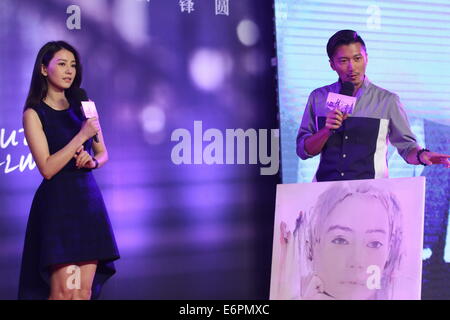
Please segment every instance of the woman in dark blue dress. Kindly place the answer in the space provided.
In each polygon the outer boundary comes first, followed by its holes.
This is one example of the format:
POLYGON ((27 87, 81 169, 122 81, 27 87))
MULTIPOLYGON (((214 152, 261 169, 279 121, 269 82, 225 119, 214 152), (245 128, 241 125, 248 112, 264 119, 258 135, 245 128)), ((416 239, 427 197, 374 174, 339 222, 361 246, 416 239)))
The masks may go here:
POLYGON ((33 199, 28 222, 22 259, 19 288, 19 299, 85 300, 98 298, 101 288, 105 281, 115 273, 114 260, 119 259, 119 254, 102 195, 91 171, 101 167, 108 161, 108 155, 97 116, 86 120, 83 116, 78 102, 74 98, 74 93, 80 86, 82 78, 80 59, 76 50, 66 42, 58 41, 45 44, 38 53, 33 72, 30 88, 23 115, 23 121, 26 139, 38 168, 44 178, 33 199), (96 134, 99 142, 92 140, 96 134))

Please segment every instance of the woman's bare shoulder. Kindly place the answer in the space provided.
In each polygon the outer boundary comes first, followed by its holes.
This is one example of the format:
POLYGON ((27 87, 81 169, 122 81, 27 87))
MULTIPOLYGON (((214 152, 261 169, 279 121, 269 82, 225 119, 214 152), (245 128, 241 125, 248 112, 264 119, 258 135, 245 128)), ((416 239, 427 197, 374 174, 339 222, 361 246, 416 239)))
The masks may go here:
POLYGON ((35 108, 32 108, 30 107, 23 111, 23 124, 30 123, 38 124, 42 126, 41 120, 37 111, 35 108))

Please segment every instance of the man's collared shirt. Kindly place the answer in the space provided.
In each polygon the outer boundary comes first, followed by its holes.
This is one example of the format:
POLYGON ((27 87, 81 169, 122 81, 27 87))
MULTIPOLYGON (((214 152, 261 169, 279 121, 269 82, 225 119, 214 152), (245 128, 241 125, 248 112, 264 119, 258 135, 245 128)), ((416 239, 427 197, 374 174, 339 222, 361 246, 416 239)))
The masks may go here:
MULTIPOLYGON (((389 142, 395 146, 402 157, 406 160, 408 153, 417 146, 416 137, 412 132, 404 109, 397 94, 390 92, 371 83, 366 75, 362 87, 356 92, 357 101, 352 114, 344 121, 342 126, 331 135, 322 150, 320 157, 320 163, 314 180, 321 181, 352 180, 360 179, 383 178, 388 177, 387 156, 387 147, 389 142)), ((329 92, 339 93, 342 84, 338 81, 330 85, 315 89, 310 95, 305 110, 297 138, 297 154, 304 160, 311 157, 304 149, 304 140, 325 126, 326 115, 329 111, 326 105, 327 96, 329 92)))

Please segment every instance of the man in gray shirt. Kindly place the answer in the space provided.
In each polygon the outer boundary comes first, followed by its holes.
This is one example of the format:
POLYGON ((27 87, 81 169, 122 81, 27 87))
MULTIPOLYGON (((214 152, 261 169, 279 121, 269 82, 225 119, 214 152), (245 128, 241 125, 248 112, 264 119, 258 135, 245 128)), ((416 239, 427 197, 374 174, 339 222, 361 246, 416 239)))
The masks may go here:
POLYGON ((338 74, 339 78, 338 82, 316 89, 310 95, 305 110, 297 138, 297 155, 304 160, 321 153, 320 163, 315 177, 315 181, 329 181, 380 178, 388 177, 387 158, 387 146, 390 140, 407 163, 418 165, 442 164, 450 169, 450 155, 436 153, 419 147, 415 136, 411 130, 407 117, 397 94, 390 92, 371 83, 365 73, 368 60, 365 44, 361 37, 353 30, 341 30, 334 34, 328 41, 327 48, 331 68, 338 74), (329 92, 339 93, 344 82, 351 82, 354 87, 353 94, 357 99, 352 115, 344 114, 337 109, 330 111, 325 104, 329 92))

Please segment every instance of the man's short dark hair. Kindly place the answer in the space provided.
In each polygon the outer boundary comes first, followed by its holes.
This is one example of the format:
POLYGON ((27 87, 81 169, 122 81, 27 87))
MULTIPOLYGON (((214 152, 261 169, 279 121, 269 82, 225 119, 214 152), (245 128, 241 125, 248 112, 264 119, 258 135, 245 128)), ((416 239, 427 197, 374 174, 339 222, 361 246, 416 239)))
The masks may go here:
POLYGON ((350 30, 339 30, 341 31, 336 32, 329 40, 327 44, 327 53, 330 60, 332 60, 333 55, 334 55, 337 48, 342 45, 348 45, 352 43, 358 43, 358 42, 363 46, 365 51, 367 52, 365 44, 361 37, 360 37, 356 31, 350 30))

